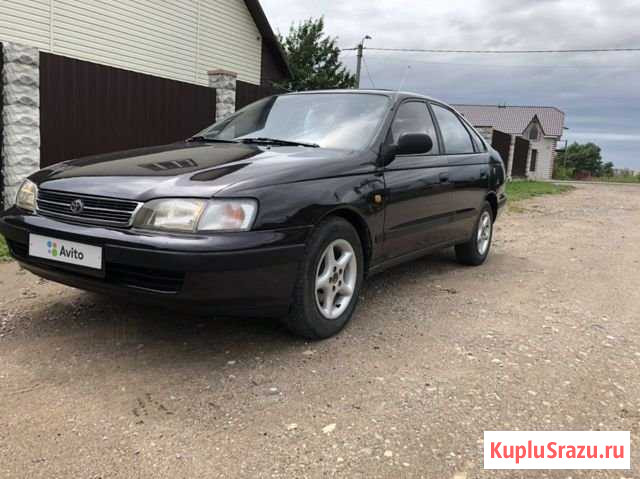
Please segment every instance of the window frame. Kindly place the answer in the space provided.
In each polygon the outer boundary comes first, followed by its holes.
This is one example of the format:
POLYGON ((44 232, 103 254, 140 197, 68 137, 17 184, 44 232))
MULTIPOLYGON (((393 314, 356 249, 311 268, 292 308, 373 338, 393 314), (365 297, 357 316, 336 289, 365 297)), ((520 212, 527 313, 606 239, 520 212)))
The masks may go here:
POLYGON ((530 141, 534 141, 535 142, 539 141, 540 135, 540 129, 536 123, 533 123, 530 128, 529 131, 528 138, 526 138, 530 141), (532 132, 534 132, 535 130, 536 135, 534 139, 532 136, 532 132))
POLYGON ((468 155, 473 155, 477 154, 475 143, 472 138, 471 134, 461 116, 456 113, 453 109, 442 103, 436 101, 430 100, 428 102, 436 127, 438 131, 438 134, 441 139, 441 155, 453 156, 468 155), (463 128, 466 132, 469 138, 473 151, 464 153, 448 153, 442 132, 438 121, 434 111, 432 110, 431 106, 438 106, 452 113, 458 120, 463 128))
POLYGON ((532 147, 531 152, 531 156, 529 168, 529 172, 536 172, 537 167, 538 153, 538 149, 533 149, 532 147))
POLYGON ((476 150, 477 153, 487 153, 488 149, 487 143, 480 133, 468 122, 464 116, 458 114, 458 116, 462 121, 467 128, 472 137, 472 141, 475 150, 476 143, 477 142, 473 141, 473 136, 477 138, 481 146, 481 150, 476 150))
POLYGON ((410 97, 402 100, 396 107, 388 129, 385 142, 388 144, 394 144, 392 131, 395 120, 402 106, 407 103, 422 103, 425 107, 433 126, 434 132, 436 137, 432 139, 434 147, 438 147, 435 153, 433 147, 430 152, 419 154, 409 154, 411 155, 401 154, 397 155, 398 158, 417 157, 435 157, 444 155, 443 145, 438 126, 428 100, 421 98, 416 98, 410 97))

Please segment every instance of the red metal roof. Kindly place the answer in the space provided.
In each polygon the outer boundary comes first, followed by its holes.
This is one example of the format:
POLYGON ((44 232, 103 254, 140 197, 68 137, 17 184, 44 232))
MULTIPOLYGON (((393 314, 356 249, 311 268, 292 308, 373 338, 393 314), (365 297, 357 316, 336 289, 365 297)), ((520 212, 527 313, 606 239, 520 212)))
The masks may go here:
POLYGON ((565 113, 554 107, 536 106, 509 106, 487 105, 452 105, 461 114, 475 127, 488 126, 509 134, 521 134, 527 127, 533 118, 537 115, 546 136, 562 137, 565 113))

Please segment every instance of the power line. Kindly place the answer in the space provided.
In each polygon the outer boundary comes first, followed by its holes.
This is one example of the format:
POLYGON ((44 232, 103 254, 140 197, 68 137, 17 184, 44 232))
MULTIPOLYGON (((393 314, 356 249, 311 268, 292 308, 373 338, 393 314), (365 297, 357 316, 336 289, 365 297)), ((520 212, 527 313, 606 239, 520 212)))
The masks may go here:
MULTIPOLYGON (((559 65, 555 64, 535 63, 528 62, 527 64, 499 63, 473 63, 453 61, 429 61, 417 59, 412 59, 410 63, 415 63, 431 65, 439 65, 469 67, 496 68, 512 68, 562 70, 580 70, 584 69, 603 70, 615 70, 636 71, 640 70, 640 65, 622 64, 604 64, 600 65, 590 64, 563 64, 559 65)), ((342 53, 347 54, 353 54, 354 50, 344 51, 343 49, 342 53)))
MULTIPOLYGON (((546 50, 466 50, 444 49, 423 49, 401 48, 386 48, 366 47, 364 50, 386 52, 424 53, 482 54, 534 54, 557 53, 588 53, 611 52, 640 52, 640 48, 611 48, 589 49, 568 49, 546 50)), ((357 50, 357 48, 345 48, 341 51, 346 51, 357 50)))
POLYGON ((450 62, 442 62, 428 61, 417 59, 412 59, 411 64, 441 65, 479 68, 508 68, 541 69, 558 70, 556 69, 575 70, 589 69, 598 70, 613 70, 636 71, 640 70, 640 66, 626 65, 611 65, 607 64, 601 65, 586 65, 582 64, 566 65, 554 65, 539 63, 516 64, 502 63, 498 64, 480 63, 468 63, 452 61, 450 62))

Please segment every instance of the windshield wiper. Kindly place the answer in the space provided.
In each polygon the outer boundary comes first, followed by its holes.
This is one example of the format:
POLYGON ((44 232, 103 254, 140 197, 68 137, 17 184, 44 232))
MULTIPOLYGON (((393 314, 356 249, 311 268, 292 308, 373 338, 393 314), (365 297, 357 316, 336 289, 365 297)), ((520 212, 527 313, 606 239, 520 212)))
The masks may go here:
POLYGON ((319 148, 320 145, 313 143, 308 143, 293 141, 271 138, 261 137, 256 138, 243 138, 239 140, 243 143, 256 144, 260 144, 282 146, 298 146, 315 148, 319 148))
POLYGON ((217 143, 239 143, 238 141, 232 140, 226 140, 213 138, 202 136, 194 136, 189 138, 185 141, 190 142, 196 142, 217 143))

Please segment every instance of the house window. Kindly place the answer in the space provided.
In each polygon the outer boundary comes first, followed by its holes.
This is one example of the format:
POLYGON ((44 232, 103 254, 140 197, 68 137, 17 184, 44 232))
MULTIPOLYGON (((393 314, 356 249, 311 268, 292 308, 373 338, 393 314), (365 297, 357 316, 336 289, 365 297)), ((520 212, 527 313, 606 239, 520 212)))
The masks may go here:
POLYGON ((537 163, 538 150, 534 149, 532 149, 531 154, 530 170, 531 172, 535 172, 536 171, 537 163))
POLYGON ((530 130, 529 135, 529 140, 536 141, 538 140, 539 135, 539 131, 537 125, 533 125, 530 130))

